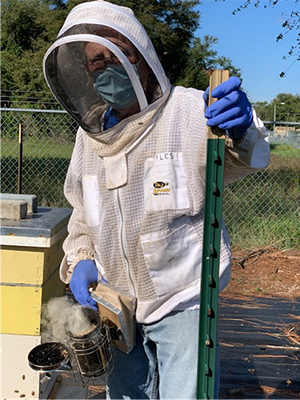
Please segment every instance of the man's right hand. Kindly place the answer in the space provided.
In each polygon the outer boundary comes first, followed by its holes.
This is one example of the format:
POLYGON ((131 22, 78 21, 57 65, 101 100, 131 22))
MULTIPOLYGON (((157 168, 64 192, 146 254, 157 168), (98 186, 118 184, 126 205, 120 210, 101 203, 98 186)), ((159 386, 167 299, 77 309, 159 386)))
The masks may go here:
POLYGON ((76 299, 80 304, 84 306, 93 308, 93 309, 97 310, 97 304, 91 297, 89 291, 89 286, 93 283, 98 282, 98 270, 96 266, 94 261, 90 260, 82 260, 75 266, 70 283, 70 288, 76 299))

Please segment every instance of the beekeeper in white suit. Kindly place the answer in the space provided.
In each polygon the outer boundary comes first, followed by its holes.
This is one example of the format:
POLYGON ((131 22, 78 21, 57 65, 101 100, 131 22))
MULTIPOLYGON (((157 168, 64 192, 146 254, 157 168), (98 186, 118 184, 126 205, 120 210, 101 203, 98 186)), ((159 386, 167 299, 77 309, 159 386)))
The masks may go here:
MULTIPOLYGON (((226 130, 226 152, 225 185, 266 167, 269 161, 269 147, 267 135, 262 123, 256 116, 245 94, 239 88, 242 81, 234 77, 217 87, 211 94, 219 100, 206 109, 205 101, 207 94, 195 89, 171 86, 147 34, 130 9, 99 0, 80 4, 70 12, 55 42, 46 53, 44 60, 44 73, 49 86, 57 99, 79 124, 75 146, 65 184, 65 196, 74 208, 69 225, 69 234, 64 243, 65 257, 61 266, 61 278, 71 289, 79 303, 92 307, 96 305, 88 290, 90 284, 103 278, 111 285, 119 288, 136 298, 137 345, 129 355, 116 351, 113 371, 108 378, 108 398, 181 398, 196 398, 196 389, 199 306, 202 253, 207 125, 219 127, 226 130)), ((228 236, 223 225, 220 266, 220 291, 228 284, 230 276, 230 249, 228 236)))

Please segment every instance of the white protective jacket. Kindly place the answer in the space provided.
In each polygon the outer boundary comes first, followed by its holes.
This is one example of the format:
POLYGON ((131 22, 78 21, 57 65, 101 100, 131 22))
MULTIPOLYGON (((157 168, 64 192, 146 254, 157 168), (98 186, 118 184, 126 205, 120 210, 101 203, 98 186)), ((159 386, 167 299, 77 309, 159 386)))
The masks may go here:
MULTIPOLYGON (((152 104, 146 106, 138 113, 122 121, 114 127, 99 133, 91 134, 79 127, 75 146, 65 184, 65 195, 74 209, 68 226, 69 234, 64 243, 65 257, 61 265, 61 280, 69 282, 75 265, 82 259, 94 259, 100 274, 111 284, 135 296, 137 300, 136 320, 143 323, 155 322, 173 310, 184 308, 199 301, 202 259, 206 149, 206 121, 204 114, 203 92, 181 87, 171 88, 166 78, 155 53, 149 51, 150 41, 147 35, 140 40, 141 28, 131 12, 121 6, 121 12, 126 14, 130 24, 125 17, 118 18, 119 7, 100 1, 78 5, 80 12, 93 7, 93 19, 97 19, 96 11, 104 7, 106 14, 106 25, 118 26, 133 41, 150 65, 155 65, 163 95, 152 104)), ((265 128, 254 112, 254 120, 243 141, 235 146, 231 139, 226 139, 225 185, 266 167, 269 161, 269 145, 265 128)), ((229 239, 223 223, 221 246, 220 275, 219 289, 223 289, 229 282, 231 261, 229 239)))

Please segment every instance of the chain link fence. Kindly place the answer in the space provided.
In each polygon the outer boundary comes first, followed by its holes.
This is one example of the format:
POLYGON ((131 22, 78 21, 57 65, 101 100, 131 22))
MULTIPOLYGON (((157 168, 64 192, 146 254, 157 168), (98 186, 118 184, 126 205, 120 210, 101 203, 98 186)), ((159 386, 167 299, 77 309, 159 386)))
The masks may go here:
MULTIPOLYGON (((294 248, 300 248, 300 132, 286 126, 281 130, 270 130, 271 154, 271 161, 269 167, 264 171, 250 176, 225 188, 224 195, 223 213, 231 239, 233 250, 249 250, 268 246, 281 249, 294 248)), ((77 125, 64 110, 21 109, 1 108, 1 115, 1 193, 16 193, 33 194, 37 195, 39 207, 70 207, 63 195, 63 186, 74 144, 77 129, 77 125)))
POLYGON ((2 133, 1 144, 1 193, 20 193, 37 195, 39 207, 66 207, 70 206, 64 197, 63 186, 73 148, 77 129, 77 125, 65 111, 57 110, 11 109, 1 109, 1 129, 2 133))

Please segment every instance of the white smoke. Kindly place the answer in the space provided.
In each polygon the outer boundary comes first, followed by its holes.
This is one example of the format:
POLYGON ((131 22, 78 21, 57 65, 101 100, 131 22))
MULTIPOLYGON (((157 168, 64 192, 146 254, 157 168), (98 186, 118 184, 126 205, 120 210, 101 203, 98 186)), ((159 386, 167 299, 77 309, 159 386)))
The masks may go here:
POLYGON ((42 338, 42 342, 55 342, 68 343, 68 331, 73 335, 81 335, 91 330, 96 325, 91 322, 91 314, 94 311, 83 307, 66 296, 62 297, 59 297, 50 299, 49 302, 44 305, 42 311, 42 319, 41 324, 42 330, 41 334, 42 338))

